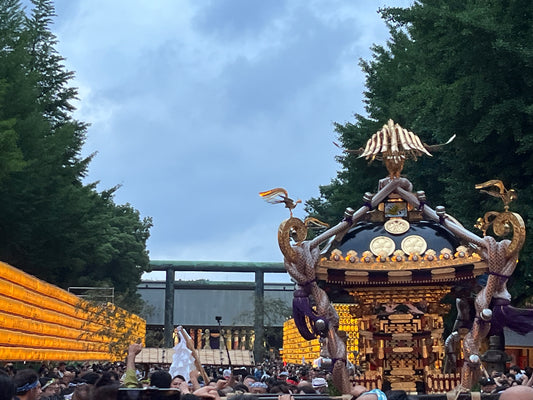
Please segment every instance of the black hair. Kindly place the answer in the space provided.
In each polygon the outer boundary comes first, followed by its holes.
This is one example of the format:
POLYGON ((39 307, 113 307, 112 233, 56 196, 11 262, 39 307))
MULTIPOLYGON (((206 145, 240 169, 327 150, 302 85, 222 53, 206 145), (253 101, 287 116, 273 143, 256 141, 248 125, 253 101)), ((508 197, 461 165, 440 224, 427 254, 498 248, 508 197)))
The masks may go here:
POLYGON ((490 378, 482 377, 479 382, 481 386, 491 385, 495 385, 496 384, 494 380, 495 379, 490 378))
POLYGON ((12 379, 5 371, 1 370, 0 371, 0 400, 10 400, 14 398, 15 394, 15 386, 12 379))
POLYGON ((285 394, 290 394, 290 392, 289 385, 288 385, 283 382, 278 382, 278 383, 272 386, 268 392, 270 393, 285 394))
POLYGON ((38 379, 40 380, 39 381, 42 389, 46 384, 54 379, 55 378, 47 377, 42 377, 38 379))
POLYGON ((241 383, 237 384, 233 387, 234 392, 240 391, 243 392, 249 392, 249 390, 247 386, 241 383))
POLYGON ((119 382, 119 376, 113 371, 105 371, 107 372, 103 372, 95 382, 94 384, 96 387, 108 385, 118 382, 119 382))
POLYGON ((308 383, 309 384, 303 384, 298 386, 297 389, 299 392, 303 392, 305 394, 316 394, 316 392, 314 388, 313 389, 312 384, 308 383))
MULTIPOLYGON (((88 400, 93 399, 92 395, 93 389, 93 385, 87 384, 82 384, 77 386, 76 386, 73 392, 71 399, 80 400, 88 400)), ((47 398, 42 398, 40 399, 47 400, 53 400, 62 399, 65 397, 61 396, 52 396, 47 398)))
POLYGON ((45 373, 45 372, 48 373, 49 369, 45 364, 42 364, 39 369, 38 371, 39 375, 41 375, 45 373))
POLYGON ((100 374, 91 371, 84 374, 80 377, 81 381, 82 381, 88 384, 94 385, 100 378, 100 374))
POLYGON ((118 391, 120 384, 118 383, 113 383, 113 384, 101 386, 94 389, 93 396, 92 398, 100 400, 116 400, 118 391))
POLYGON ((160 388, 170 388, 171 383, 172 379, 171 375, 166 371, 162 370, 156 370, 151 374, 150 379, 150 386, 154 386, 160 388))

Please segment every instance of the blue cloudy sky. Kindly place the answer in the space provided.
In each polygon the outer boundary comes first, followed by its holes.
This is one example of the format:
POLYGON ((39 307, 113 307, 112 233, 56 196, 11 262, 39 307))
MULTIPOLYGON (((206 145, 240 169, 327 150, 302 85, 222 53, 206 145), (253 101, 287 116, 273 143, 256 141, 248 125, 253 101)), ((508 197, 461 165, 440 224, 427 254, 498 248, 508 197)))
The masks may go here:
MULTIPOLYGON (((129 203, 154 222, 148 245, 151 260, 283 261, 276 240, 278 224, 289 215, 285 208, 266 204, 258 195, 259 191, 281 186, 293 197, 305 200, 319 195, 318 186, 327 184, 335 177, 338 166, 334 159, 340 152, 332 143, 336 138, 332 123, 353 121, 354 113, 364 113, 362 99, 364 76, 358 64, 360 58, 369 59, 371 44, 387 42, 388 30, 376 11, 385 5, 406 6, 410 1, 324 0, 56 0, 56 17, 52 28, 58 39, 57 49, 76 76, 72 84, 80 89, 75 118, 91 124, 83 153, 98 152, 90 166, 88 182, 99 181, 99 190, 122 184, 114 199, 118 204, 129 203)), ((295 216, 305 217, 303 206, 295 210, 295 216)))

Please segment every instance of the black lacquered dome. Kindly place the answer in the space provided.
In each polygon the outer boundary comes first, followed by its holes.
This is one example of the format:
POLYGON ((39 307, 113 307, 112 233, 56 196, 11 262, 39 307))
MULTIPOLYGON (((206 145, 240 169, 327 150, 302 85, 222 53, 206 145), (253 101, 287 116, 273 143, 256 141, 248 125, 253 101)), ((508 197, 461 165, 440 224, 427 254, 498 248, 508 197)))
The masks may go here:
POLYGON ((371 250, 371 243, 375 238, 382 237, 390 238, 395 243, 395 250, 402 249, 402 243, 405 239, 415 235, 424 239, 426 243, 426 249, 432 249, 438 254, 441 250, 446 248, 454 252, 456 248, 460 245, 460 241, 450 232, 445 228, 439 224, 431 221, 422 221, 415 223, 410 223, 409 228, 405 233, 399 234, 391 234, 385 229, 384 224, 365 222, 359 223, 354 227, 339 241, 332 240, 326 248, 323 254, 324 257, 329 258, 333 249, 338 249, 345 257, 349 251, 356 251, 360 257, 366 251, 371 250))

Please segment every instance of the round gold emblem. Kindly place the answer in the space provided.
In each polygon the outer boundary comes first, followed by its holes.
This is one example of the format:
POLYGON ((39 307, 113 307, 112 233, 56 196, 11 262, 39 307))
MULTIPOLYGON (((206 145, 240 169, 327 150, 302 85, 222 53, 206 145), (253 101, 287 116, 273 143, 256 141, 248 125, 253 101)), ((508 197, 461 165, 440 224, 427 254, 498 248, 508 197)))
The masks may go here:
POLYGON ((393 218, 384 223, 384 227, 387 232, 397 235, 402 234, 408 231, 410 227, 410 225, 408 221, 401 218, 393 218))
POLYGON ((416 235, 410 235, 402 240, 401 247, 403 251, 407 254, 412 254, 416 253, 422 255, 426 251, 427 247, 427 243, 423 237, 416 235))
POLYGON ((375 256, 389 256, 393 253, 395 249, 395 245, 394 241, 390 238, 385 236, 380 236, 373 239, 370 243, 370 249, 375 256))

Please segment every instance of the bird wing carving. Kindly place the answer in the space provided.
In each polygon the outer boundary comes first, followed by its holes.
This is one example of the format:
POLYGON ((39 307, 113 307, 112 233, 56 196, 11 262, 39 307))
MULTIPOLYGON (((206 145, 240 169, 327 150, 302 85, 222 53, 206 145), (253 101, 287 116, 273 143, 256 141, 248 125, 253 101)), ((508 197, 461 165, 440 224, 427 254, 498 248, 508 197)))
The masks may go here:
POLYGON ((476 183, 475 188, 480 190, 480 191, 489 195, 502 199, 506 207, 514 200, 518 197, 517 192, 513 189, 507 190, 501 180, 490 180, 477 185, 476 183), (483 190, 488 189, 490 190, 483 190))
POLYGON ((341 149, 346 153, 359 155, 363 153, 364 149, 362 148, 360 148, 356 150, 344 149, 342 146, 335 142, 332 143, 337 147, 341 149))
POLYGON ((258 194, 262 197, 268 202, 272 204, 276 204, 282 202, 284 198, 288 198, 288 192, 283 188, 275 188, 273 189, 261 192, 258 194), (279 199, 278 196, 282 196, 279 199))
POLYGON ((450 143, 456 138, 456 134, 454 134, 444 143, 433 145, 428 145, 424 143, 424 147, 429 151, 434 151, 439 150, 450 143))
MULTIPOLYGON (((506 190, 502 181, 500 180, 490 180, 480 184, 476 184, 475 187, 477 189, 482 189, 492 187, 494 186, 498 188, 498 192, 500 195, 505 193, 507 191, 506 190)), ((494 195, 494 191, 491 192, 482 190, 484 191, 481 191, 492 195, 494 195)), ((495 195, 498 197, 500 196, 495 195)))

